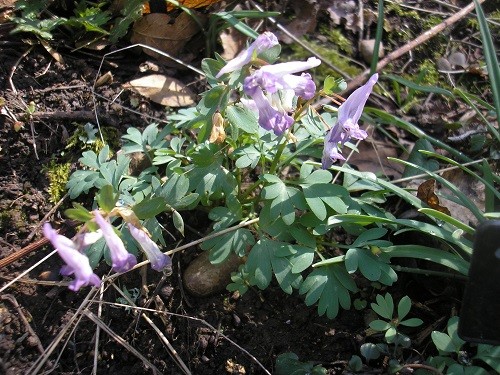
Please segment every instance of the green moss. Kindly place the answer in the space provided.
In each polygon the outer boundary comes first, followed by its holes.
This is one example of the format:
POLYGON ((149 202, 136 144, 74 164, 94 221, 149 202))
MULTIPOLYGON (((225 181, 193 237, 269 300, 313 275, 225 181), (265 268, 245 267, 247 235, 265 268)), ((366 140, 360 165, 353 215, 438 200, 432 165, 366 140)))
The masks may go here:
POLYGON ((425 70, 426 72, 423 79, 422 84, 436 86, 441 86, 442 81, 441 76, 437 69, 435 61, 430 59, 426 59, 421 62, 420 67, 421 71, 425 70))
POLYGON ((329 41, 331 42, 341 50, 351 56, 352 56, 353 52, 353 48, 352 43, 344 34, 340 29, 328 27, 323 25, 321 28, 321 34, 327 36, 329 41))
POLYGON ((53 158, 49 164, 45 166, 43 170, 47 174, 49 181, 49 186, 48 190, 49 194, 49 199, 52 203, 56 203, 60 200, 64 193, 66 189, 66 185, 69 179, 71 164, 67 163, 57 164, 53 158))

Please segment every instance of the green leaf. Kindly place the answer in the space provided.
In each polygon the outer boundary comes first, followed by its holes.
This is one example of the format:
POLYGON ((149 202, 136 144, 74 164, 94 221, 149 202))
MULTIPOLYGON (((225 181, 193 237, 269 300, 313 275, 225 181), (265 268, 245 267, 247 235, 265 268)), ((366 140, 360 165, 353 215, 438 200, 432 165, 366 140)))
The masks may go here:
POLYGON ((331 76, 327 76, 325 79, 323 89, 326 94, 329 95, 336 93, 338 94, 339 93, 343 91, 347 88, 347 84, 343 78, 335 78, 331 76))
POLYGON ((87 257, 88 257, 90 265, 93 270, 98 265, 103 257, 104 253, 104 249, 106 248, 106 242, 102 237, 93 244, 88 247, 84 252, 87 257))
POLYGON ((360 354, 364 357, 369 361, 373 359, 376 359, 380 357, 381 351, 377 345, 372 343, 366 343, 360 346, 360 354))
POLYGON ((427 260, 444 266, 454 270, 464 275, 468 275, 469 263, 457 255, 439 249, 417 245, 396 245, 382 249, 383 252, 387 254, 391 258, 397 258, 401 257, 427 260))
POLYGON ((473 359, 478 359, 486 363, 498 373, 500 373, 500 346, 495 346, 483 344, 479 344, 477 350, 477 354, 473 359))
POLYGON ((249 273, 252 277, 253 283, 263 290, 268 287, 274 274, 280 286, 286 293, 291 294, 293 288, 297 288, 302 280, 301 274, 292 274, 292 267, 287 256, 277 256, 277 251, 283 244, 283 243, 262 238, 254 245, 249 254, 246 266, 249 273))
POLYGON ((392 297, 390 293, 386 293, 385 297, 379 294, 376 297, 376 303, 371 303, 370 305, 373 310, 379 315, 387 320, 391 320, 393 316, 394 310, 394 305, 392 297))
MULTIPOLYGON (((435 160, 428 157, 421 153, 420 150, 434 152, 434 149, 431 143, 426 139, 418 139, 408 157, 408 161, 414 164, 421 166, 426 169, 430 171, 436 171, 439 167, 439 163, 435 160)), ((407 178, 416 175, 421 174, 421 171, 417 169, 410 166, 406 166, 403 173, 402 177, 407 178)))
POLYGON ((400 322, 401 325, 411 327, 415 327, 419 326, 423 324, 423 322, 421 319, 417 318, 409 318, 411 319, 404 320, 400 322))
POLYGON ((373 240, 378 239, 386 235, 388 231, 386 228, 372 228, 366 230, 356 238, 356 239, 352 245, 354 247, 360 247, 364 246, 368 244, 373 240))
POLYGON ((236 149, 232 155, 238 158, 235 164, 237 168, 244 168, 248 167, 255 168, 257 165, 261 157, 261 153, 254 145, 250 145, 245 147, 236 149))
POLYGON ((455 348, 450 337, 446 334, 438 331, 434 331, 431 333, 431 337, 437 349, 444 352, 451 353, 455 352, 455 348))
POLYGON ((154 197, 149 199, 145 199, 140 202, 132 207, 132 209, 139 219, 148 219, 153 217, 166 210, 167 208, 165 200, 163 197, 154 197))
POLYGON ((349 309, 351 304, 350 292, 356 292, 357 288, 355 283, 342 266, 338 265, 331 265, 325 267, 317 268, 309 274, 302 284, 299 290, 299 294, 305 294, 305 302, 307 306, 310 306, 318 301, 318 314, 321 316, 326 313, 327 317, 331 319, 336 318, 340 306, 345 309, 349 309))
POLYGON ((389 280, 383 279, 390 282, 385 285, 390 285, 397 280, 397 275, 393 269, 389 266, 388 262, 381 257, 374 255, 369 249, 352 248, 347 251, 345 258, 345 265, 348 272, 353 273, 359 269, 362 274, 370 281, 381 281, 382 275, 389 275, 389 280))
POLYGON ((290 352, 281 354, 276 358, 276 362, 275 373, 277 375, 325 375, 328 371, 320 365, 314 366, 314 362, 303 362, 299 361, 298 356, 294 353, 290 352))
POLYGON ((255 113, 248 108, 249 107, 232 105, 226 108, 226 115, 229 122, 236 127, 248 133, 252 134, 256 134, 259 128, 258 119, 255 113))
POLYGON ((226 260, 232 252, 233 252, 242 257, 246 254, 247 248, 253 245, 255 242, 252 232, 244 228, 241 228, 204 241, 200 246, 204 250, 209 250, 210 252, 209 259, 212 264, 219 264, 226 260))
POLYGON ((303 209, 305 206, 304 198, 302 193, 298 188, 286 186, 278 177, 272 175, 264 175, 263 179, 271 184, 266 186, 262 190, 261 195, 264 200, 271 200, 270 211, 271 216, 276 217, 281 217, 285 224, 290 225, 295 221, 295 215, 296 217, 295 209, 303 209))
POLYGON ((86 208, 75 202, 73 202, 73 208, 65 210, 64 212, 67 217, 73 220, 75 220, 83 222, 93 219, 93 215, 86 208))
POLYGON ((370 322, 369 327, 374 330, 384 332, 390 328, 391 326, 391 324, 387 322, 382 320, 377 319, 370 322))
POLYGON ((321 220, 327 219, 327 206, 332 208, 337 213, 347 213, 348 205, 341 199, 347 195, 347 191, 342 186, 330 184, 301 184, 303 193, 306 201, 312 212, 321 220))
POLYGON ((119 196, 119 194, 115 193, 112 185, 104 185, 100 190, 97 196, 97 200, 99 207, 107 213, 111 212, 111 211, 115 206, 119 196))
POLYGON ((409 312, 411 308, 411 299, 407 296, 403 296, 405 297, 402 297, 398 304, 398 309, 397 316, 399 321, 402 321, 406 316, 409 312))
POLYGON ((224 160, 214 145, 204 146, 193 155, 193 160, 196 166, 187 173, 190 185, 189 190, 194 191, 202 198, 202 202, 208 204, 209 199, 213 196, 219 198, 224 194, 227 196, 233 194, 237 187, 237 183, 233 173, 230 173, 223 165, 224 160))

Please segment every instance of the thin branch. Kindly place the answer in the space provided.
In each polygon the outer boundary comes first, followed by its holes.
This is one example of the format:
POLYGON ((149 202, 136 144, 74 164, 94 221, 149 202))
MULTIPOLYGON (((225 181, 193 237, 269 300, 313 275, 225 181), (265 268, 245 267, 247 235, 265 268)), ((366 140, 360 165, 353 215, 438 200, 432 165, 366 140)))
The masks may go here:
MULTIPOLYGON (((474 10, 475 5, 472 1, 471 3, 439 24, 426 31, 413 40, 387 55, 384 59, 380 60, 376 67, 376 71, 380 71, 387 65, 415 48, 443 31, 443 30, 459 21, 474 10)), ((361 85, 364 81, 366 77, 370 72, 369 68, 348 83, 347 88, 344 92, 349 92, 361 85)), ((486 0, 477 0, 481 4, 486 0)))

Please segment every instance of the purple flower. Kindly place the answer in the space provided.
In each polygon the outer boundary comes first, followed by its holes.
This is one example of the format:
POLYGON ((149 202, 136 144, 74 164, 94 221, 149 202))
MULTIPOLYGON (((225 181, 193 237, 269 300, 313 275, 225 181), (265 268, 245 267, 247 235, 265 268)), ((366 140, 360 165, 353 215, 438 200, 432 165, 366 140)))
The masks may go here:
POLYGON ((293 94, 308 99, 314 97, 316 91, 316 87, 310 75, 304 72, 301 76, 291 74, 318 66, 321 62, 319 59, 312 57, 304 62, 291 62, 279 64, 263 66, 245 79, 243 87, 246 94, 252 98, 253 104, 258 110, 259 123, 265 130, 271 130, 277 135, 281 135, 293 124, 294 120, 288 113, 292 109, 293 94))
POLYGON ((285 110, 279 111, 271 105, 271 103, 260 88, 257 88, 252 97, 254 104, 258 111, 258 121, 260 126, 267 130, 271 130, 278 136, 284 133, 294 122, 293 118, 287 114, 285 110))
POLYGON ((95 221, 99 226, 106 242, 109 248, 112 262, 112 268, 117 272, 125 272, 132 268, 137 262, 136 258, 126 250, 122 241, 115 232, 113 226, 106 220, 101 215, 97 209, 94 212, 95 221))
POLYGON ((216 79, 226 73, 232 72, 243 67, 245 65, 249 63, 254 57, 260 53, 273 47, 274 46, 279 44, 277 37, 273 33, 269 32, 264 32, 263 34, 259 35, 255 41, 245 50, 241 52, 238 56, 228 62, 219 72, 216 76, 216 79))
POLYGON ((162 253, 154 241, 152 241, 145 231, 137 228, 133 225, 129 223, 128 226, 130 233, 139 244, 142 249, 146 254, 148 258, 151 263, 152 268, 157 271, 163 271, 166 267, 171 268, 172 264, 171 260, 169 256, 162 253))
POLYGON ((70 290, 77 291, 82 287, 90 284, 99 287, 101 283, 100 279, 92 270, 89 263, 89 259, 83 254, 79 250, 76 244, 70 239, 62 235, 59 235, 56 230, 53 229, 49 223, 45 223, 43 227, 44 236, 50 241, 66 264, 66 265, 62 267, 60 273, 66 276, 75 274, 75 280, 70 283, 69 288, 70 290))
POLYGON ((299 76, 293 74, 316 67, 322 62, 314 56, 305 61, 297 61, 271 65, 267 65, 262 67, 256 71, 250 76, 245 79, 244 84, 244 90, 246 94, 252 96, 256 88, 260 87, 268 93, 275 93, 279 90, 293 90, 297 96, 303 97, 305 99, 311 99, 314 95, 316 91, 316 87, 310 75, 306 73, 299 76))
POLYGON ((372 91, 373 87, 376 83, 378 79, 378 74, 374 74, 370 78, 367 83, 353 92, 348 98, 338 109, 337 123, 326 133, 322 161, 322 165, 323 169, 327 169, 337 160, 346 160, 340 153, 339 144, 343 145, 352 138, 360 140, 367 138, 367 133, 359 127, 358 122, 360 118, 367 100, 372 91))

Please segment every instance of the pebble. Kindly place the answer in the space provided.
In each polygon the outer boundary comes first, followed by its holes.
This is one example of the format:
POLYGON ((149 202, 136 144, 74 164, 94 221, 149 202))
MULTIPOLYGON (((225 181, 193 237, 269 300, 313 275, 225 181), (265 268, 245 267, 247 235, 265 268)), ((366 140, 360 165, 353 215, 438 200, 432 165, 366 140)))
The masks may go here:
POLYGON ((233 253, 221 264, 213 265, 209 260, 209 251, 204 252, 191 262, 185 271, 183 277, 184 286, 187 292, 192 295, 198 297, 206 297, 223 291, 231 281, 231 273, 237 271, 239 265, 243 263, 243 259, 233 253))
MULTIPOLYGON (((367 63, 371 63, 373 56, 375 43, 375 39, 372 39, 368 40, 362 40, 360 43, 359 50, 360 48, 360 53, 363 58, 367 63)), ((384 56, 384 47, 381 41, 379 48, 379 58, 380 58, 384 56)))

